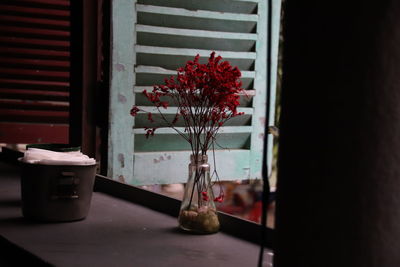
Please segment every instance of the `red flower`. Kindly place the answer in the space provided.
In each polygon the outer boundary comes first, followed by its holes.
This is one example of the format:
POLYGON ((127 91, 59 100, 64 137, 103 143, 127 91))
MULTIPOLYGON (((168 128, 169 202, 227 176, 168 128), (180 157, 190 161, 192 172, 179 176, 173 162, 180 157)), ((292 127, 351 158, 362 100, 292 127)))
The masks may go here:
POLYGON ((152 113, 149 112, 148 115, 148 119, 150 122, 154 122, 153 118, 152 117, 152 113))
POLYGON ((221 194, 213 200, 216 202, 222 203, 224 199, 224 194, 221 194))
POLYGON ((204 201, 208 201, 209 199, 207 192, 201 192, 202 196, 202 198, 204 201))
POLYGON ((140 109, 135 106, 134 105, 130 111, 131 116, 136 116, 137 114, 138 111, 139 113, 140 109))
POLYGON ((154 136, 154 131, 155 133, 156 128, 145 128, 146 132, 146 138, 149 138, 150 134, 152 136, 154 136))
POLYGON ((160 102, 160 104, 163 108, 167 109, 169 104, 168 102, 164 101, 162 102, 160 102))

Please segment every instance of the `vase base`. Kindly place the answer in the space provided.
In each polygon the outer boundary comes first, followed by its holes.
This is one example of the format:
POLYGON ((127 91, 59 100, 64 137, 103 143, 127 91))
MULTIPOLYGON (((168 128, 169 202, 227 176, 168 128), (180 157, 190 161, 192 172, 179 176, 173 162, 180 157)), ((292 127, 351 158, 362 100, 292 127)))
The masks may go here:
POLYGON ((179 225, 179 228, 186 233, 190 234, 199 235, 205 235, 218 233, 219 229, 215 231, 211 232, 200 231, 198 230, 187 228, 181 225, 179 225))
POLYGON ((210 211, 206 212, 198 212, 191 210, 184 210, 180 212, 179 220, 179 225, 182 230, 193 233, 200 234, 212 234, 218 232, 220 227, 218 216, 215 212, 210 211))

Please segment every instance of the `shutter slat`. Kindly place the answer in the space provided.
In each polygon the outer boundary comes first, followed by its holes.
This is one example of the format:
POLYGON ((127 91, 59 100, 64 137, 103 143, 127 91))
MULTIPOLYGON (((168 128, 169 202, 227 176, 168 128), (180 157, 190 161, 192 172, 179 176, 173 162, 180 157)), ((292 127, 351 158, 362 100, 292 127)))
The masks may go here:
POLYGON ((12 3, 17 4, 28 5, 28 4, 41 6, 45 6, 53 8, 62 8, 64 9, 69 7, 70 5, 70 1, 68 0, 13 0, 12 3))
POLYGON ((219 1, 211 0, 193 1, 171 0, 166 1, 164 0, 138 0, 138 4, 144 4, 158 6, 173 7, 186 9, 191 10, 207 10, 221 12, 243 13, 246 14, 256 14, 257 8, 257 4, 260 0, 217 0, 219 1))
MULTIPOLYGON (((138 66, 135 68, 135 72, 138 73, 146 73, 159 74, 172 75, 176 75, 177 72, 174 70, 168 70, 160 67, 154 66, 138 66)), ((255 72, 253 71, 241 71, 242 75, 242 78, 254 78, 255 76, 255 72)))
POLYGON ((258 18, 256 14, 240 14, 236 13, 220 12, 200 10, 193 11, 191 10, 181 8, 165 7, 161 6, 145 5, 137 4, 136 8, 138 12, 142 12, 156 14, 160 14, 176 16, 180 16, 189 17, 210 19, 221 20, 244 21, 248 21, 257 22, 258 18))
MULTIPOLYGON (((164 68, 153 66, 138 66, 135 68, 136 78, 136 85, 142 86, 146 85, 163 84, 165 78, 169 78, 172 75, 176 75, 176 71, 164 69, 164 68)), ((255 77, 255 71, 242 71, 242 77, 241 79, 243 88, 247 89, 251 89, 253 85, 253 80, 255 77)))
POLYGON ((207 38, 227 39, 240 40, 257 40, 257 34, 245 33, 224 32, 212 31, 201 30, 185 29, 163 27, 143 25, 138 24, 136 27, 136 31, 139 33, 143 32, 147 33, 162 34, 166 34, 176 36, 202 37, 207 38))
POLYGON ((0 88, 11 88, 32 89, 46 90, 57 91, 61 91, 68 92, 69 90, 69 82, 47 81, 28 80, 16 79, 10 79, 0 78, 0 88))
POLYGON ((49 81, 57 80, 58 81, 68 81, 69 77, 69 72, 67 71, 60 71, 38 70, 27 69, 15 68, 10 68, 0 67, 0 77, 17 78, 21 79, 32 78, 34 77, 35 79, 49 81))
MULTIPOLYGON (((12 47, 8 47, 0 46, 0 54, 6 56, 12 56, 29 58, 46 59, 55 59, 68 60, 69 62, 69 58, 70 54, 69 51, 60 51, 56 50, 38 49, 26 48, 12 47)), ((4 45, 1 42, 0 43, 0 45, 4 45)))
POLYGON ((143 25, 159 26, 166 27, 188 29, 194 29, 214 31, 248 33, 253 33, 256 31, 257 19, 258 19, 257 15, 249 14, 243 14, 225 13, 200 10, 193 11, 185 9, 153 6, 141 5, 137 5, 138 9, 137 18, 137 23, 143 25))
POLYGON ((37 18, 22 16, 5 15, 1 15, 0 17, 0 21, 4 24, 26 26, 33 28, 33 27, 38 28, 56 28, 68 30, 70 26, 70 22, 67 20, 61 20, 49 19, 37 18))
POLYGON ((195 30, 181 29, 164 27, 141 25, 136 25, 138 43, 142 45, 147 46, 156 46, 180 48, 205 49, 227 51, 252 51, 254 50, 257 37, 255 34, 244 33, 222 32, 215 31, 195 30))
MULTIPOLYGON (((143 95, 143 90, 150 92, 153 90, 153 86, 135 86, 134 89, 135 97, 135 101, 136 105, 141 106, 152 106, 153 104, 149 101, 145 95, 143 95)), ((250 107, 252 99, 255 95, 255 90, 251 89, 239 93, 239 97, 240 107, 250 107)), ((173 106, 173 103, 169 105, 173 106)))
MULTIPOLYGON (((193 60, 193 58, 197 53, 202 57, 208 58, 211 52, 215 50, 197 49, 186 49, 178 48, 164 47, 150 46, 136 45, 134 50, 138 53, 149 53, 163 55, 191 56, 193 60)), ((256 53, 252 52, 241 52, 219 51, 214 51, 219 55, 220 55, 225 59, 256 59, 256 53)))
POLYGON ((24 110, 4 109, 0 108, 0 120, 3 121, 13 122, 17 121, 22 122, 35 122, 58 123, 68 123, 69 112, 61 111, 55 111, 39 110, 41 111, 33 110, 24 110))
POLYGON ((10 143, 20 143, 24 144, 37 143, 64 143, 68 142, 68 136, 69 128, 68 124, 57 124, 35 123, 26 123, 4 122, 0 122, 0 140, 10 143))
MULTIPOLYGON (((136 134, 134 146, 136 152, 153 152, 157 151, 161 153, 168 151, 187 151, 191 150, 190 144, 186 142, 182 142, 182 138, 175 133, 167 134, 158 134, 156 129, 156 135, 147 138, 145 134, 136 134)), ((216 149, 249 149, 249 140, 252 133, 219 133, 216 139, 216 149)), ((169 181, 172 182, 177 182, 175 181, 169 181)))
POLYGON ((0 9, 2 13, 4 12, 8 12, 12 14, 21 14, 30 15, 34 17, 38 17, 39 16, 45 18, 55 18, 68 19, 70 12, 69 10, 54 9, 44 8, 30 7, 26 6, 10 5, 0 3, 0 9))
POLYGON ((0 88, 0 98, 7 99, 33 100, 37 100, 60 101, 68 101, 69 99, 69 92, 46 91, 40 90, 30 90, 18 89, 0 88))
MULTIPOLYGON (((177 107, 168 107, 167 109, 161 108, 159 109, 161 110, 163 114, 176 114, 177 110, 177 107)), ((141 109, 146 112, 150 112, 154 113, 157 112, 157 108, 156 107, 146 106, 138 106, 139 109, 141 109)), ((242 108, 240 107, 236 110, 239 112, 243 112, 250 115, 253 113, 253 109, 251 108, 242 108)), ((139 114, 141 114, 140 112, 139 114)))
MULTIPOLYGON (((220 127, 219 133, 223 133, 227 134, 232 133, 251 133, 252 131, 252 127, 250 126, 239 126, 235 127, 227 126, 222 126, 224 127, 220 127)), ((159 128, 156 130, 157 134, 162 134, 160 135, 169 134, 176 134, 175 130, 169 127, 165 127, 167 128, 159 128)), ((146 130, 139 128, 135 129, 134 128, 134 133, 139 134, 146 134, 146 130)), ((182 132, 184 132, 185 127, 176 127, 176 129, 182 132)))
MULTIPOLYGON (((150 138, 146 138, 146 131, 143 129, 134 129, 134 133, 136 134, 135 143, 135 152, 174 151, 181 151, 190 150, 190 146, 187 142, 183 142, 180 136, 172 129, 168 127, 169 128, 160 128, 156 129, 156 134, 150 138)), ((220 129, 216 139, 216 149, 249 149, 249 141, 252 130, 252 126, 225 126, 220 129)), ((183 132, 184 128, 177 127, 177 129, 183 132)))
POLYGON ((68 39, 70 35, 69 31, 61 30, 44 29, 36 28, 23 27, 11 26, 6 26, 0 25, 0 33, 2 34, 7 33, 9 36, 10 32, 13 36, 19 35, 26 36, 33 36, 44 39, 64 39, 68 40, 68 39))
MULTIPOLYGON (((152 66, 157 66, 161 67, 165 69, 175 70, 182 66, 182 62, 186 62, 189 60, 193 60, 193 54, 189 55, 178 55, 163 53, 165 54, 160 54, 156 52, 152 53, 151 50, 144 52, 138 52, 136 57, 137 65, 152 66)), ((227 60, 234 66, 236 66, 241 70, 246 71, 250 71, 254 70, 254 65, 255 59, 234 59, 236 58, 231 59, 224 57, 227 60)), ((199 60, 201 63, 205 63, 208 59, 209 53, 208 56, 201 56, 199 60)), ((199 52, 201 50, 196 50, 199 52)), ((162 49, 159 50, 162 51, 162 49)))
MULTIPOLYGON (((153 86, 134 86, 134 93, 141 93, 145 90, 149 92, 153 90, 153 86)), ((238 93, 240 94, 238 95, 252 97, 255 95, 255 90, 247 90, 243 92, 238 93)))
POLYGON ((62 61, 58 60, 34 59, 24 58, 6 57, 0 57, 0 66, 11 66, 9 67, 16 66, 24 67, 39 68, 44 69, 51 68, 52 70, 59 69, 63 69, 68 70, 70 66, 70 62, 66 60, 62 61))
POLYGON ((34 48, 31 46, 35 46, 42 49, 45 48, 50 48, 62 50, 68 50, 70 45, 69 41, 51 40, 47 40, 41 39, 31 38, 4 36, 0 36, 0 41, 4 46, 5 44, 12 45, 16 45, 21 47, 32 48, 34 48))
POLYGON ((46 110, 63 111, 67 111, 69 110, 69 106, 68 102, 43 101, 35 101, 29 100, 29 101, 18 99, 0 99, 0 109, 14 109, 35 110, 46 110))
MULTIPOLYGON (((135 118, 135 128, 143 128, 164 127, 168 127, 169 125, 163 121, 157 111, 153 111, 154 110, 152 107, 142 108, 145 110, 152 111, 153 115, 154 122, 151 122, 148 120, 147 113, 138 113, 135 118)), ((250 126, 252 117, 252 108, 239 108, 238 111, 243 112, 246 114, 232 118, 223 125, 228 126, 250 126)), ((170 122, 174 120, 176 112, 175 113, 172 111, 177 109, 173 107, 171 107, 166 110, 161 110, 161 112, 168 121, 170 122)), ((181 117, 175 124, 176 127, 184 127, 185 125, 181 117)))

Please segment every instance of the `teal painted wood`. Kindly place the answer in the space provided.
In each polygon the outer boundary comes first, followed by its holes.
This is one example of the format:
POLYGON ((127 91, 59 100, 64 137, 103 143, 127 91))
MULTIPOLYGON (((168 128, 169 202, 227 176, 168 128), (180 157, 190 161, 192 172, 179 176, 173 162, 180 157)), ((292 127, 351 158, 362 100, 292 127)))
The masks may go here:
MULTIPOLYGON (((273 0, 272 5, 273 10, 272 11, 272 43, 271 56, 272 54, 271 63, 271 97, 270 102, 269 121, 269 125, 275 125, 276 98, 276 92, 278 72, 278 66, 279 46, 281 14, 281 10, 282 0, 273 0)), ((267 156, 268 168, 269 168, 268 172, 270 176, 272 170, 273 150, 273 140, 274 138, 270 133, 268 137, 269 148, 267 156)))
POLYGON ((144 25, 137 25, 136 30, 139 34, 140 32, 147 33, 151 33, 165 35, 183 36, 192 37, 197 37, 222 39, 243 40, 257 40, 257 34, 247 33, 224 32, 212 31, 199 30, 185 29, 173 28, 163 27, 144 25))
POLYGON ((161 6, 143 5, 137 4, 137 12, 143 12, 155 14, 162 14, 174 16, 192 17, 196 17, 210 19, 222 20, 245 21, 257 21, 257 15, 249 14, 244 14, 232 13, 224 12, 224 13, 212 11, 198 10, 194 11, 181 8, 165 7, 161 6))
MULTIPOLYGON (((254 86, 256 93, 255 97, 253 99, 253 106, 254 110, 252 119, 253 131, 251 138, 251 143, 250 176, 252 179, 257 178, 261 178, 262 158, 265 122, 273 126, 275 112, 276 90, 276 81, 279 38, 281 0, 273 0, 272 20, 273 25, 272 38, 272 59, 267 59, 267 31, 267 15, 268 13, 266 1, 260 1, 258 7, 258 14, 259 18, 257 30, 257 33, 259 37, 256 48, 257 58, 255 63, 255 67, 257 71, 257 75, 254 82, 254 86), (271 99, 266 100, 266 74, 269 70, 271 74, 271 99), (267 101, 269 101, 270 107, 270 119, 265 118, 267 101), (265 59, 272 61, 271 70, 266 69, 265 59)), ((267 158, 270 174, 271 168, 273 147, 272 146, 272 136, 268 136, 270 145, 267 154, 267 158)))
MULTIPOLYGON (((170 107, 167 109, 160 108, 160 111, 164 114, 173 114, 173 115, 177 113, 177 107, 170 107)), ((157 112, 157 108, 153 106, 142 106, 139 108, 146 112, 158 113, 157 112)), ((246 114, 253 114, 254 110, 251 108, 242 108, 241 107, 237 108, 238 113, 239 112, 243 112, 246 114)), ((140 115, 141 113, 142 112, 137 113, 140 115)))
MULTIPOLYGON (((183 8, 166 7, 160 6, 138 5, 138 24, 157 26, 176 28, 187 28, 204 30, 230 32, 252 32, 257 23, 257 14, 247 14, 233 13, 209 11, 199 9, 197 10, 190 10, 183 8)), ((176 2, 185 2, 180 0, 176 2)))
MULTIPOLYGON (((168 127, 169 128, 160 128, 156 130, 156 134, 150 138, 145 138, 146 131, 142 128, 138 128, 134 130, 135 136, 135 152, 164 151, 175 151, 190 150, 190 146, 187 142, 183 142, 181 137, 172 129, 168 127)), ((216 140, 217 144, 216 149, 249 149, 249 141, 252 130, 251 126, 229 126, 221 128, 216 140)), ((182 132, 184 131, 184 127, 177 127, 182 132)))
MULTIPOLYGON (((163 152, 145 152, 135 153, 134 158, 134 178, 131 184, 138 185, 162 184, 177 183, 181 183, 186 182, 188 173, 188 167, 190 152, 188 151, 165 151, 163 152), (148 171, 150 169, 153 171, 148 171)), ((249 162, 248 160, 250 152, 249 150, 231 149, 233 150, 222 150, 216 151, 216 162, 219 175, 220 174, 225 173, 221 180, 239 180, 249 177, 249 162)), ((212 153, 209 153, 209 161, 212 170, 214 167, 212 157, 212 153)))
POLYGON ((134 101, 133 84, 135 84, 134 69, 136 58, 133 48, 135 42, 135 35, 132 29, 136 22, 136 13, 135 8, 136 0, 120 0, 116 1, 112 1, 112 22, 111 37, 112 49, 111 53, 110 104, 108 156, 108 176, 121 181, 132 183, 133 179, 133 158, 134 136, 133 132, 134 120, 129 114, 134 101))
POLYGON ((254 83, 254 88, 256 93, 253 99, 253 114, 252 121, 253 131, 251 137, 250 152, 250 176, 252 179, 261 178, 262 155, 263 149, 264 127, 265 120, 266 92, 266 58, 267 44, 266 40, 267 12, 267 6, 265 1, 258 2, 258 21, 257 30, 258 40, 256 46, 256 51, 257 57, 255 61, 255 67, 257 74, 254 83))
POLYGON ((175 7, 182 8, 190 10, 210 10, 220 12, 245 13, 243 14, 252 13, 257 8, 257 4, 260 0, 207 0, 195 1, 167 0, 139 0, 138 3, 143 4, 160 6, 175 7))
MULTIPOLYGON (((245 9, 258 4, 258 14, 236 14, 211 10, 185 10, 186 1, 182 0, 161 1, 157 0, 139 0, 135 10, 135 1, 113 1, 113 39, 111 89, 110 103, 111 107, 110 128, 110 164, 109 172, 114 179, 120 179, 133 185, 185 182, 190 151, 181 151, 188 148, 184 140, 180 140, 173 130, 166 128, 158 128, 156 138, 146 140, 143 127, 148 127, 145 116, 139 115, 133 120, 129 115, 129 110, 134 103, 144 109, 154 110, 144 98, 141 93, 144 89, 151 90, 153 84, 162 84, 164 78, 176 74, 174 70, 199 53, 203 63, 212 51, 216 41, 221 41, 220 50, 215 51, 233 65, 238 65, 242 71, 244 88, 248 90, 250 96, 241 98, 242 105, 239 110, 247 113, 242 117, 233 119, 222 128, 218 138, 227 149, 217 151, 218 169, 221 179, 226 180, 256 178, 261 178, 262 142, 264 133, 265 111, 266 65, 266 3, 256 0, 246 1, 220 0, 216 5, 220 11, 227 7, 220 3, 241 3, 245 9), (243 46, 242 40, 254 42, 255 46, 243 46), (147 3, 170 6, 150 7, 147 3), (257 33, 253 33, 253 28, 257 28, 257 33), (130 68, 128 72, 120 71, 130 68)), ((280 0, 273 0, 279 3, 279 11, 274 7, 274 41, 271 71, 276 74, 277 48, 279 37, 279 20, 280 0)), ((196 3, 212 6, 215 1, 205 0, 196 3)), ((172 116, 177 109, 172 107, 166 111, 167 116, 172 116)), ((275 105, 275 93, 272 91, 271 108, 275 105)), ((274 78, 272 89, 277 82, 274 78)))
MULTIPOLYGON (((158 84, 163 84, 165 79, 170 77, 171 75, 175 75, 176 71, 172 70, 168 70, 161 67, 155 66, 144 66, 140 65, 140 66, 135 67, 136 79, 136 85, 143 86, 141 85, 158 84)), ((242 83, 242 87, 245 89, 251 89, 252 83, 257 74, 253 71, 242 71, 242 75, 241 79, 242 83)))
POLYGON ((174 48, 162 47, 158 47, 146 46, 136 45, 134 50, 138 53, 145 53, 158 54, 165 55, 163 54, 171 55, 175 55, 177 56, 181 55, 190 56, 192 59, 197 53, 202 57, 209 57, 210 53, 214 51, 219 55, 225 59, 256 59, 256 53, 252 52, 240 52, 222 51, 214 50, 194 49, 174 48))
MULTIPOLYGON (((192 48, 193 43, 191 38, 184 38, 184 40, 177 40, 174 37, 171 41, 165 42, 164 39, 156 39, 163 45, 171 45, 175 44, 175 47, 166 47, 142 45, 136 45, 135 50, 137 54, 137 64, 141 66, 158 66, 165 69, 174 70, 182 66, 182 64, 189 60, 193 60, 194 55, 198 54, 202 57, 201 60, 203 64, 213 50, 214 51, 233 64, 231 65, 237 66, 242 70, 252 70, 256 56, 256 52, 242 52, 248 50, 237 51, 228 51, 215 49, 206 49, 192 48), (179 47, 182 46, 187 46, 188 44, 191 48, 179 47), (180 42, 179 45, 176 43, 180 42)), ((211 43, 209 38, 196 38, 202 40, 202 42, 196 42, 196 47, 203 47, 211 48, 208 46, 219 42, 219 48, 226 48, 239 49, 244 43, 239 44, 235 41, 225 42, 221 42, 221 39, 213 39, 211 43)), ((255 41, 250 41, 254 44, 251 47, 255 46, 255 41)), ((140 40, 140 34, 138 34, 139 42, 140 40)))
MULTIPOLYGON (((143 92, 145 90, 149 92, 154 88, 150 86, 135 86, 134 89, 136 105, 141 106, 153 106, 153 104, 149 101, 147 99, 144 95, 143 92)), ((245 107, 250 107, 252 102, 252 98, 253 98, 255 94, 255 90, 247 90, 247 91, 239 93, 240 99, 239 97, 240 106, 245 107)), ((225 125, 230 125, 230 124, 229 120, 225 125)), ((175 106, 172 103, 171 106, 175 106)), ((239 118, 241 117, 236 117, 239 118)))

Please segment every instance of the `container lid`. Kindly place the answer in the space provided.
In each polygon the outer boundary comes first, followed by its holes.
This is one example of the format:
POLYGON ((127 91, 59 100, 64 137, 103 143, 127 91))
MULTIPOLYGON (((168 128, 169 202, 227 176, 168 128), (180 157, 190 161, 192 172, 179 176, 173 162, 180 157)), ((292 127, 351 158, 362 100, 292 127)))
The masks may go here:
POLYGON ((90 158, 79 151, 70 151, 60 152, 36 148, 29 147, 25 152, 23 158, 19 161, 26 163, 38 164, 47 165, 93 165, 97 163, 94 158, 90 158))
POLYGON ((63 152, 80 151, 82 147, 78 146, 72 146, 68 144, 49 143, 45 144, 28 144, 26 147, 27 149, 32 148, 44 149, 47 150, 59 152, 63 152))

